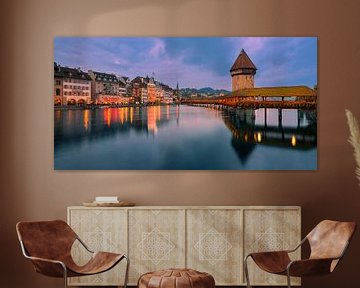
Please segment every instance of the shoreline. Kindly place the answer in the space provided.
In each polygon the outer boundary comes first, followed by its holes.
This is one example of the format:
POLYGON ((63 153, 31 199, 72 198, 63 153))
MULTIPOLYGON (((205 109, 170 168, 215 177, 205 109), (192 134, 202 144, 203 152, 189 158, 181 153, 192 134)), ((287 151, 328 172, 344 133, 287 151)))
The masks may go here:
POLYGON ((246 110, 269 109, 279 109, 284 110, 288 109, 303 110, 308 110, 310 111, 317 110, 317 104, 312 102, 306 103, 286 103, 290 105, 276 105, 279 103, 266 102, 266 104, 273 104, 266 107, 260 107, 260 105, 254 105, 254 100, 248 103, 243 103, 237 106, 231 105, 209 104, 204 104, 187 102, 181 103, 172 103, 166 104, 162 103, 156 104, 132 104, 110 105, 96 105, 74 106, 61 106, 63 105, 54 106, 54 111, 82 110, 92 110, 114 108, 131 108, 154 107, 179 106, 181 105, 197 107, 212 107, 219 110, 223 109, 232 110, 242 109, 246 110))
POLYGON ((136 108, 145 107, 164 106, 173 106, 180 105, 180 103, 171 103, 167 104, 161 103, 163 104, 130 104, 110 105, 94 105, 74 106, 64 106, 62 105, 54 106, 54 110, 94 110, 98 109, 115 108, 125 108, 129 107, 136 108))

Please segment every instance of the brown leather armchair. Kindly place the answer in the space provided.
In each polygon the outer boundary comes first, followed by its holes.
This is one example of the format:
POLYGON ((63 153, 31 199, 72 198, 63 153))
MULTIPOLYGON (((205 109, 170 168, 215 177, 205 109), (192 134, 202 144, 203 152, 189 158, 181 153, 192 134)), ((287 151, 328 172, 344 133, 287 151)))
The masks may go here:
POLYGON ((124 288, 126 288, 128 276, 129 260, 125 254, 120 254, 105 252, 94 252, 89 249, 67 223, 61 220, 55 220, 53 221, 27 222, 21 222, 17 223, 16 228, 21 247, 23 254, 26 258, 30 259, 36 271, 46 276, 64 278, 64 286, 67 287, 67 277, 71 277, 86 276, 101 273, 109 270, 118 264, 121 260, 125 259, 127 263, 125 275, 124 288), (71 255, 71 248, 76 239, 80 242, 88 252, 92 254, 91 258, 84 266, 78 266, 74 261, 71 255))
POLYGON ((270 273, 282 275, 286 275, 287 279, 288 287, 291 288, 291 276, 298 277, 321 275, 332 273, 343 256, 356 229, 356 223, 352 222, 341 222, 328 220, 324 220, 317 225, 301 242, 297 247, 291 250, 251 253, 244 258, 244 271, 247 284, 247 287, 251 287, 249 277, 247 263, 248 258, 251 257, 258 266, 263 270, 270 273), (311 251, 310 257, 306 259, 292 261, 288 254, 295 251, 307 241, 309 243, 311 251))

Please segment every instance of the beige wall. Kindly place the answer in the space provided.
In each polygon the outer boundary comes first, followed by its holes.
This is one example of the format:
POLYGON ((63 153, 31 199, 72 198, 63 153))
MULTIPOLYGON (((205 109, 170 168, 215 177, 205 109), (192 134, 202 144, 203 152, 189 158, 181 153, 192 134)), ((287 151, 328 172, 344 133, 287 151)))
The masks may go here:
MULTIPOLYGON (((172 1, 100 0, 63 1, 41 0, 5 0, 0 2, 1 96, 0 112, 1 142, 1 196, 0 247, 1 251, 0 287, 63 287, 59 279, 49 279, 33 273, 31 265, 22 258, 15 234, 15 223, 20 220, 31 220, 61 218, 65 219, 67 206, 91 200, 95 195, 118 194, 122 199, 134 201, 142 205, 301 205, 303 209, 303 234, 320 220, 325 218, 360 221, 360 190, 354 176, 354 161, 351 147, 347 142, 348 132, 343 108, 351 108, 360 119, 360 92, 357 88, 360 80, 360 39, 359 35, 360 19, 360 1, 330 0, 326 1, 304 0, 281 1, 271 0, 234 1, 230 0, 176 0, 172 1), (249 36, 310 35, 319 37, 319 102, 318 120, 319 129, 318 154, 319 170, 312 172, 243 172, 239 171, 207 172, 151 172, 111 171, 91 172, 77 171, 62 172, 53 170, 53 40, 55 35, 105 35, 110 36, 133 35, 184 35, 188 36, 219 35, 249 36)), ((356 235, 348 253, 334 275, 329 277, 305 279, 303 287, 323 287, 332 288, 345 287, 353 288, 358 287, 358 259, 360 255, 360 236, 356 235)))

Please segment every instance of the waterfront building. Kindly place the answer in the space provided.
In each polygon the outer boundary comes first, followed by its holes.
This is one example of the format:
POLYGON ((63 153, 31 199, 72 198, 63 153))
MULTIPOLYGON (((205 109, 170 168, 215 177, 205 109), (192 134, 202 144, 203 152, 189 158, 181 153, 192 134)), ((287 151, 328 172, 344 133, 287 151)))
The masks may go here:
POLYGON ((79 68, 73 68, 65 67, 60 65, 55 62, 54 65, 54 101, 55 105, 83 105, 91 103, 91 79, 88 73, 84 72, 79 68))
POLYGON ((119 94, 127 98, 128 103, 132 103, 134 102, 133 91, 133 86, 132 82, 130 78, 126 76, 120 76, 118 77, 119 81, 119 94))
POLYGON ((128 104, 133 102, 132 99, 131 95, 128 94, 128 81, 131 82, 128 77, 123 76, 119 76, 121 77, 118 77, 119 83, 119 88, 118 93, 122 104, 128 104))
POLYGON ((163 103, 168 104, 169 104, 173 103, 173 99, 174 95, 173 89, 169 87, 169 86, 165 84, 160 84, 162 85, 163 93, 163 103))
POLYGON ((92 99, 93 103, 98 104, 128 104, 128 98, 118 92, 120 87, 119 82, 120 82, 117 76, 113 74, 106 73, 89 70, 89 74, 92 80, 92 99))
POLYGON ((132 94, 134 101, 140 103, 145 104, 172 103, 174 96, 174 90, 167 85, 157 80, 153 77, 142 77, 138 76, 132 80, 132 94))
POLYGON ((156 88, 156 102, 159 103, 163 103, 164 97, 164 91, 162 83, 161 83, 158 81, 155 82, 156 88))
POLYGON ((119 84, 119 94, 123 96, 131 97, 132 95, 132 82, 129 77, 125 76, 118 76, 119 84))
POLYGON ((58 63, 54 62, 54 92, 53 90, 54 98, 54 105, 61 105, 62 103, 63 92, 62 81, 62 76, 61 78, 57 70, 59 69, 57 64, 58 63))
POLYGON ((254 88, 255 85, 254 78, 257 68, 247 54, 243 48, 240 53, 230 70, 231 75, 232 79, 232 91, 235 91, 248 88, 254 88))
POLYGON ((149 78, 148 75, 145 79, 145 81, 147 84, 147 90, 148 102, 151 104, 155 104, 155 103, 157 100, 157 88, 155 83, 155 79, 153 77, 149 78))
POLYGON ((133 90, 132 95, 136 104, 146 104, 149 102, 148 99, 148 86, 146 82, 144 77, 142 77, 138 76, 132 80, 132 84, 133 90))
POLYGON ((124 80, 126 84, 126 94, 128 97, 132 97, 133 88, 132 86, 132 82, 130 78, 125 76, 122 76, 122 77, 124 80))
POLYGON ((140 104, 141 100, 140 91, 140 83, 138 83, 134 82, 132 86, 133 88, 133 93, 132 93, 133 95, 134 103, 139 104, 140 104))
POLYGON ((140 85, 140 100, 142 104, 148 104, 149 102, 147 91, 148 91, 147 86, 148 85, 140 85))
POLYGON ((126 82, 124 78, 122 77, 118 77, 118 81, 119 87, 118 94, 125 97, 126 95, 127 97, 126 88, 126 82))

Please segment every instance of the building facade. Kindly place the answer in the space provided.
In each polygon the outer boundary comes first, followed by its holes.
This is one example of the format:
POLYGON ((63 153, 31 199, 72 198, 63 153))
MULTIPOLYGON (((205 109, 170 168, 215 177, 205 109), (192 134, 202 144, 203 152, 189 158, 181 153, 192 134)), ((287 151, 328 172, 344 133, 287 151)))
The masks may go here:
POLYGON ((78 68, 63 67, 54 62, 54 88, 53 93, 54 101, 54 105, 85 105, 89 104, 110 105, 114 104, 125 105, 134 103, 137 104, 169 104, 173 103, 176 97, 173 89, 169 86, 156 80, 154 77, 144 77, 138 76, 131 81, 129 77, 106 73, 98 72, 91 70, 87 73, 78 68))
POLYGON ((148 104, 168 104, 173 103, 174 94, 174 90, 169 86, 157 80, 153 77, 143 77, 137 76, 139 77, 134 78, 132 82, 133 91, 133 95, 135 103, 148 104))
POLYGON ((145 80, 147 83, 147 88, 148 102, 151 104, 155 104, 157 100, 157 87, 155 81, 153 77, 152 78, 146 77, 145 80))
POLYGON ((127 93, 126 85, 127 85, 125 78, 125 77, 118 76, 120 77, 118 77, 119 87, 118 94, 124 97, 128 96, 127 93))
POLYGON ((124 92, 122 88, 123 85, 117 76, 113 74, 106 73, 89 70, 89 74, 92 80, 92 99, 93 103, 98 104, 128 104, 129 100, 123 93, 124 92))
POLYGON ((138 76, 132 80, 132 88, 133 86, 132 93, 133 94, 132 96, 134 100, 135 104, 148 104, 149 100, 148 99, 148 83, 146 83, 146 81, 144 77, 142 77, 138 76))
POLYGON ((254 77, 256 73, 257 68, 247 54, 243 48, 240 53, 230 70, 231 75, 232 79, 232 90, 233 92, 239 90, 249 88, 254 88, 255 83, 254 82, 254 77))
POLYGON ((63 99, 63 85, 62 87, 63 78, 59 76, 57 64, 55 62, 54 65, 54 92, 53 90, 54 98, 54 105, 62 105, 63 99))
POLYGON ((130 78, 125 76, 122 76, 122 77, 124 80, 126 84, 126 95, 130 97, 131 99, 133 90, 132 83, 132 82, 130 78))
POLYGON ((79 68, 71 68, 62 66, 54 62, 54 101, 55 105, 83 105, 91 103, 91 80, 90 76, 79 68))
POLYGON ((164 97, 164 91, 163 84, 157 81, 156 80, 155 86, 156 84, 156 101, 154 102, 159 103, 163 103, 164 97))
POLYGON ((163 103, 167 104, 171 104, 173 103, 174 93, 173 89, 168 86, 169 85, 163 84, 162 83, 163 95, 163 103))

